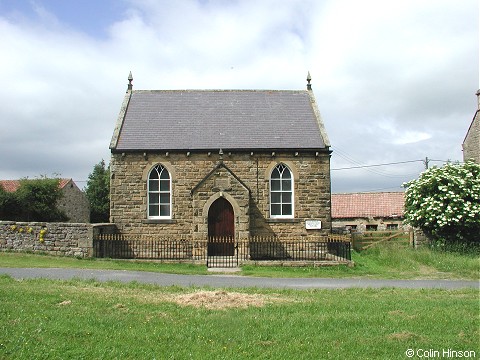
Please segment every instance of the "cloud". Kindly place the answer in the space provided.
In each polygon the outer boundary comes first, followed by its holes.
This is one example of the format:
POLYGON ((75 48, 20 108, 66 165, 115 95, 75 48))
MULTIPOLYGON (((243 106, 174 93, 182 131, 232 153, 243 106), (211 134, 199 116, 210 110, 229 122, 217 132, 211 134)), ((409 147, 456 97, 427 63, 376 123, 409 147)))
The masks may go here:
MULTIPOLYGON (((104 1, 100 6, 108 22, 101 24, 95 18, 95 34, 88 19, 82 23, 82 16, 73 19, 76 9, 52 7, 51 3, 37 0, 27 12, 26 6, 7 12, 0 7, 0 31, 3 45, 0 65, 3 71, 1 88, 0 179, 56 173, 84 181, 96 162, 109 158, 108 145, 126 88, 128 71, 133 71, 134 89, 227 88, 304 89, 307 70, 311 71, 313 88, 333 147, 332 167, 385 163, 424 158, 460 160, 461 144, 476 109, 475 91, 478 87, 478 3, 473 0, 459 2, 426 0, 421 2, 409 0, 399 2, 339 0, 333 1, 193 1, 104 1)), ((341 170, 332 172, 333 191, 395 187, 403 181, 402 177, 422 170, 420 162, 413 169, 405 165, 381 168, 377 172, 341 170)), ((95 8, 83 9, 79 13, 95 12, 95 8)))
POLYGON ((398 145, 403 145, 414 144, 418 142, 430 139, 432 135, 424 131, 414 130, 406 130, 400 126, 391 119, 382 119, 378 124, 375 130, 377 134, 382 134, 380 139, 387 147, 389 144, 398 145))

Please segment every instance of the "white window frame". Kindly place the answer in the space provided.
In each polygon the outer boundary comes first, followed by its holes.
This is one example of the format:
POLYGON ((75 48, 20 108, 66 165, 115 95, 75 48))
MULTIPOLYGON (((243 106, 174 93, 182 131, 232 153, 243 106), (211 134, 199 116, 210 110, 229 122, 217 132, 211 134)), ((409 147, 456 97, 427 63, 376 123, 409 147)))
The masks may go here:
POLYGON ((269 200, 270 218, 275 219, 293 219, 295 211, 294 180, 294 176, 293 172, 287 165, 283 163, 278 163, 272 170, 270 174, 269 185, 269 200), (280 209, 282 209, 282 205, 284 204, 282 200, 282 193, 291 193, 291 203, 284 203, 287 204, 291 204, 291 214, 286 215, 284 214, 272 214, 272 205, 276 204, 280 204, 280 209), (280 190, 272 190, 272 175, 275 170, 280 167, 284 167, 280 172, 279 170, 280 176, 280 190), (286 191, 283 190, 283 174, 286 168, 290 174, 290 185, 291 189, 286 191), (281 197, 280 203, 272 203, 272 193, 280 193, 280 199, 281 197))
MULTIPOLYGON (((161 164, 157 164, 148 172, 147 183, 147 219, 172 219, 172 178, 170 173, 166 167, 161 164), (166 203, 160 203, 160 195, 169 193, 169 200, 168 204, 169 208, 169 212, 168 215, 161 215, 161 205, 166 203), (158 194, 158 204, 153 204, 158 206, 158 215, 150 215, 150 194, 158 194), (156 171, 158 175, 158 190, 150 190, 151 173, 156 171), (162 190, 160 186, 161 176, 164 171, 168 174, 168 191, 162 190)), ((152 180, 157 180, 156 178, 152 180)), ((165 179, 162 180, 165 181, 165 179)))

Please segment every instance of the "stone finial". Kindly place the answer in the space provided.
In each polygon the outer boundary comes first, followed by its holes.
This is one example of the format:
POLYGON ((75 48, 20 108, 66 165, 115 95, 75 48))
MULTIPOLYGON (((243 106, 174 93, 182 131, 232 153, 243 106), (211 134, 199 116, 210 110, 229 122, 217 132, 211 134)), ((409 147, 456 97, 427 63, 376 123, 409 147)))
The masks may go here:
POLYGON ((479 111, 480 109, 480 88, 476 93, 478 106, 477 107, 479 111))
POLYGON ((128 79, 129 83, 127 89, 127 91, 132 91, 133 85, 132 86, 133 77, 131 71, 129 73, 128 79))
POLYGON ((310 85, 311 80, 311 76, 309 70, 307 76, 307 77, 306 81, 307 79, 307 90, 312 90, 311 83, 310 85))

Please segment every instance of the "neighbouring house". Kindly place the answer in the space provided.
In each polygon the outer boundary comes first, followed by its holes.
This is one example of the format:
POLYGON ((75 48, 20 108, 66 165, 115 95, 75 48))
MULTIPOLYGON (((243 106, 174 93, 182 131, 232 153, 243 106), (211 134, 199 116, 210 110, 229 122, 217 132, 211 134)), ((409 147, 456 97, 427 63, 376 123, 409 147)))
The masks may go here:
POLYGON ((251 236, 275 236, 279 239, 310 238, 331 232, 330 144, 311 88, 309 75, 306 90, 133 90, 131 73, 128 86, 110 145, 111 153, 111 220, 122 234, 146 234, 173 239, 182 235, 194 240, 221 237, 247 238, 251 236))
MULTIPOLYGON (((68 218, 68 222, 73 223, 88 223, 90 218, 89 202, 84 192, 79 189, 75 182, 71 179, 60 179, 59 186, 63 194, 57 205, 58 209, 63 211, 68 218)), ((20 180, 0 180, 0 185, 8 192, 14 192, 20 187, 20 180)))
POLYGON ((476 94, 477 96, 477 109, 470 125, 463 143, 463 156, 464 162, 472 158, 476 163, 480 163, 480 90, 478 90, 476 94))
POLYGON ((332 194, 332 226, 335 232, 356 231, 358 232, 369 231, 399 230, 404 229, 403 221, 404 217, 404 192, 373 192, 371 193, 354 193, 332 194))

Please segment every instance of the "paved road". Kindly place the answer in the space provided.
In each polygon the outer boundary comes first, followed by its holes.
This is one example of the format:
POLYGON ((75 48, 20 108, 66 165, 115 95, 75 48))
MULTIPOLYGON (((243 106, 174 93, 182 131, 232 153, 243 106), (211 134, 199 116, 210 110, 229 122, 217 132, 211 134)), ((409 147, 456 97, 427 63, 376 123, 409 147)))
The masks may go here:
POLYGON ((444 289, 473 288, 479 289, 479 281, 447 280, 394 280, 372 279, 359 279, 297 278, 268 278, 250 277, 235 275, 179 275, 137 271, 72 269, 54 268, 0 268, 0 274, 7 274, 17 279, 45 278, 65 280, 74 278, 83 279, 94 279, 102 282, 109 281, 130 282, 135 281, 141 283, 154 284, 162 286, 176 285, 181 286, 196 286, 200 287, 207 286, 217 288, 231 288, 250 287, 265 288, 310 289, 370 288, 377 288, 388 287, 417 289, 422 288, 440 288, 444 289))

